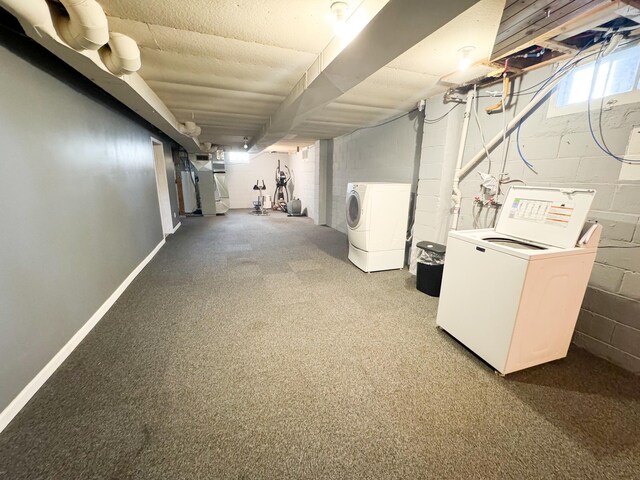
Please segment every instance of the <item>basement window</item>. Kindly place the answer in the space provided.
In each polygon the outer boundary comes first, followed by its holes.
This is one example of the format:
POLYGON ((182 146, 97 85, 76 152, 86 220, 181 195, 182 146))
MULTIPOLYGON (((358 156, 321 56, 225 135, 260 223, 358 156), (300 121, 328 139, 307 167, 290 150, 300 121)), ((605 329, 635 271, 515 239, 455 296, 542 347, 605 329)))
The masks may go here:
POLYGON ((633 47, 619 50, 600 60, 597 66, 595 61, 576 68, 566 77, 561 81, 551 100, 548 113, 550 117, 587 111, 587 101, 593 85, 591 96, 591 109, 599 109, 602 102, 604 110, 616 105, 640 102, 640 44, 633 47))
POLYGON ((229 164, 250 164, 249 157, 249 152, 227 152, 226 157, 229 164))

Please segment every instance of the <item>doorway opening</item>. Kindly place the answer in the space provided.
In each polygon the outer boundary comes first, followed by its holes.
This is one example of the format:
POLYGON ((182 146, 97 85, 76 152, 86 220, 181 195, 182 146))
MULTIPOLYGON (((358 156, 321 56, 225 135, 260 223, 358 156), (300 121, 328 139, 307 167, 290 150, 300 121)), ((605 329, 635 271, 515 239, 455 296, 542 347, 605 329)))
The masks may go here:
POLYGON ((173 225, 168 183, 165 161, 164 150, 163 143, 156 139, 151 138, 153 150, 155 173, 158 196, 160 213, 163 233, 166 236, 174 232, 173 225))

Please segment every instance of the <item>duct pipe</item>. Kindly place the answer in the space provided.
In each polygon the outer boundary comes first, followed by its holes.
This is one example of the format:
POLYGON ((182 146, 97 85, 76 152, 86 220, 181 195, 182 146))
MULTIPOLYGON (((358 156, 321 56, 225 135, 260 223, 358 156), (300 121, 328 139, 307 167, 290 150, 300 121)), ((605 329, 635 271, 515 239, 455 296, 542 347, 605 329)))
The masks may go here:
POLYGON ((44 0, 36 2, 27 2, 24 0, 0 0, 0 6, 8 10, 13 16, 17 17, 26 31, 25 23, 37 31, 41 29, 49 30, 45 27, 51 23, 51 12, 48 5, 44 0))
POLYGON ((525 116, 538 107, 546 98, 559 82, 571 69, 567 69, 561 74, 550 80, 548 84, 541 90, 534 97, 507 125, 506 128, 497 133, 487 144, 485 148, 481 149, 465 166, 460 169, 457 181, 463 178, 484 159, 487 151, 493 150, 496 146, 500 144, 503 139, 503 134, 507 136, 515 129, 525 116))
POLYGON ((108 46, 103 47, 100 51, 101 57, 105 65, 112 74, 119 76, 135 73, 141 66, 140 51, 136 42, 131 38, 123 34, 112 32, 109 36, 109 41, 108 46))
POLYGON ((101 6, 94 0, 59 0, 64 6, 69 16, 59 19, 58 26, 59 32, 61 36, 68 45, 77 50, 97 50, 109 41, 108 22, 105 14, 101 6))
POLYGON ((193 121, 187 121, 183 124, 179 124, 179 131, 182 133, 191 137, 198 137, 201 133, 201 127, 197 126, 193 121))
POLYGON ((453 184, 453 193, 452 197, 454 204, 452 222, 452 229, 457 229, 459 217, 460 207, 462 199, 462 195, 459 187, 460 175, 460 171, 462 164, 466 142, 470 118, 475 96, 475 88, 468 92, 464 117, 457 158, 455 174, 453 184))

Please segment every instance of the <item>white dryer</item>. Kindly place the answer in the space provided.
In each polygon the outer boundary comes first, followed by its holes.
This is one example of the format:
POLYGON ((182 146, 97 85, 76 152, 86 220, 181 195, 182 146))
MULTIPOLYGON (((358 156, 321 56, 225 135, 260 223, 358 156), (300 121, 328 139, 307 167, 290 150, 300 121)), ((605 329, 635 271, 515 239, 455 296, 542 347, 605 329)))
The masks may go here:
POLYGON ((402 269, 404 265, 406 238, 410 200, 410 184, 394 183, 355 182, 347 184, 346 217, 348 228, 349 250, 349 260, 360 269, 366 272, 395 269, 402 269))
POLYGON ((487 229, 449 232, 442 286, 436 323, 502 374, 506 374, 566 356, 597 251, 601 225, 594 224, 585 229, 585 222, 595 191, 591 190, 537 187, 512 187, 508 193, 495 228, 487 229))

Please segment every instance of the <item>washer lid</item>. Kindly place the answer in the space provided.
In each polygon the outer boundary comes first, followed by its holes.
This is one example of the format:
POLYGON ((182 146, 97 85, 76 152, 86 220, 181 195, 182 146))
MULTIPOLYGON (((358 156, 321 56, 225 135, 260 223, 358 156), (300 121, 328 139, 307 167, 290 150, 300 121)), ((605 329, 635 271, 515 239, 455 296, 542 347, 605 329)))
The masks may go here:
POLYGON ((562 248, 571 248, 576 245, 583 227, 595 194, 595 190, 566 188, 512 186, 508 192, 495 229, 497 233, 521 239, 562 248))

